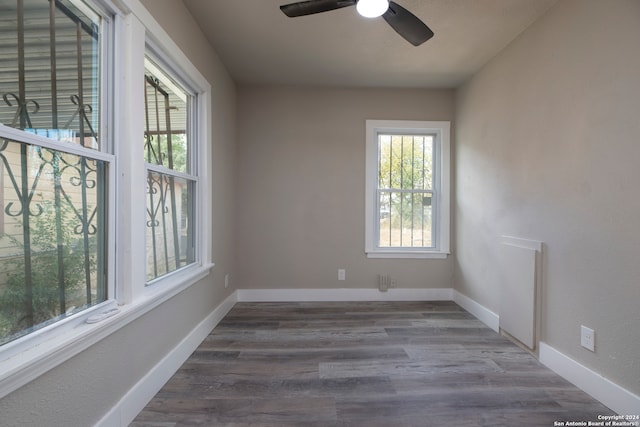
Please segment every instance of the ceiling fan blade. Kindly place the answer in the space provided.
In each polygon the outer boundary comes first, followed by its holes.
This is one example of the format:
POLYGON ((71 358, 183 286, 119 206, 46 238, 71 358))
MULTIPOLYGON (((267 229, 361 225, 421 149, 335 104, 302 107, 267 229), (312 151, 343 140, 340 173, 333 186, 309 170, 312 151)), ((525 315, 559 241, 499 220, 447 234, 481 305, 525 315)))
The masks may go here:
POLYGON ((355 5, 358 0, 306 0, 308 1, 303 1, 280 6, 283 13, 289 17, 296 17, 325 12, 341 8, 355 5))
POLYGON ((388 24, 400 35, 415 46, 418 46, 431 38, 434 34, 432 30, 418 18, 410 12, 391 0, 388 9, 383 15, 383 17, 388 24))

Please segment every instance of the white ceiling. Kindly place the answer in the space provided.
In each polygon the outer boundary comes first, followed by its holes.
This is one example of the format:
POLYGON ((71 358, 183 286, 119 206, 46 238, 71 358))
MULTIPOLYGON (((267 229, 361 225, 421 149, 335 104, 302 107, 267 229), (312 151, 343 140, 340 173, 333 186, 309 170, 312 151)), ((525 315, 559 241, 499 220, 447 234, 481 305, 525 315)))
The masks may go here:
POLYGON ((414 47, 402 38, 381 18, 367 19, 359 16, 353 6, 324 13, 295 18, 287 18, 278 7, 293 0, 183 0, 236 81, 240 84, 368 87, 442 88, 456 87, 473 74, 554 4, 558 0, 396 0, 400 4, 424 21, 435 33, 435 37, 418 47, 414 47))

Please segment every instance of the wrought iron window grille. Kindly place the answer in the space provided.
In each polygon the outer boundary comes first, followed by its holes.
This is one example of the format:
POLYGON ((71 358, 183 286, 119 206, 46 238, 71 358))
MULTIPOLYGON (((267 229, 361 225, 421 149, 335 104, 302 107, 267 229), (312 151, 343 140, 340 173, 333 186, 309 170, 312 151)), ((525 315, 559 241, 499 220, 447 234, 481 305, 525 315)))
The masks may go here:
MULTIPOLYGON (((15 296, 9 282, 0 285, 0 313, 13 324, 0 330, 0 344, 105 300, 107 296, 105 271, 106 187, 107 166, 105 162, 87 157, 65 153, 63 145, 59 151, 1 137, 0 144, 1 173, 9 180, 10 186, 3 185, 4 215, 14 219, 11 232, 5 229, 4 240, 23 250, 19 256, 5 254, 3 262, 5 275, 24 279, 22 298, 15 296), (82 277, 84 291, 71 286, 70 276, 82 277), (51 300, 55 293, 57 298, 54 308, 51 300), (38 271, 47 266, 55 271, 38 271), (42 263, 47 256, 51 263, 42 263), (15 306, 20 299, 22 307, 15 306)), ((1 30, 7 32, 7 21, 15 22, 15 56, 17 67, 8 82, 17 86, 17 90, 4 92, 2 96, 6 109, 0 117, 9 126, 59 141, 73 142, 87 148, 96 148, 100 139, 94 125, 95 117, 93 104, 97 105, 98 99, 95 75, 84 76, 88 69, 94 75, 99 59, 96 48, 100 28, 93 22, 87 22, 61 0, 49 1, 48 17, 41 16, 41 2, 15 0, 15 18, 3 14, 1 30), (47 80, 38 66, 44 60, 37 55, 48 50, 50 73, 47 80), (49 95, 48 99, 32 99, 34 94, 49 95), (71 28, 75 28, 75 40, 68 41, 71 28), (48 24, 48 39, 40 32, 48 24), (39 38, 35 40, 25 38, 37 32, 39 38), (42 39, 48 40, 48 48, 43 50, 42 39), (75 67, 70 63, 75 50, 75 67), (91 64, 85 64, 86 56, 91 59, 91 64), (64 57, 65 64, 57 60, 64 57), (28 67, 28 60, 35 64, 28 67), (64 45, 64 53, 58 50, 64 45), (75 81, 75 88, 69 86, 75 81)))

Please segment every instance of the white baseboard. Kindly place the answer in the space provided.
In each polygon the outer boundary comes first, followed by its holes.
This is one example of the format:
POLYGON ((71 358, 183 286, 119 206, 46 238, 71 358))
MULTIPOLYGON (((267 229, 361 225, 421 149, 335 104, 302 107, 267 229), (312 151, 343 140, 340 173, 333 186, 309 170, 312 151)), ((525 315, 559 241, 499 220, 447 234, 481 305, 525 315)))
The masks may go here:
POLYGON ((496 332, 499 332, 499 315, 490 310, 468 297, 453 289, 453 301, 472 314, 490 328, 496 332))
POLYGON ((640 397, 616 384, 594 371, 586 367, 562 353, 542 341, 539 348, 539 358, 540 362, 602 403, 620 415, 640 415, 640 397))
POLYGON ((328 302, 351 301, 452 301, 452 289, 448 288, 421 289, 401 288, 393 288, 384 293, 376 289, 368 289, 339 288, 335 289, 237 289, 237 302, 328 302))
POLYGON ((231 309, 236 304, 236 293, 233 293, 202 321, 134 386, 118 402, 96 425, 96 427, 104 427, 127 426, 132 422, 139 413, 187 359, 206 337, 231 309))

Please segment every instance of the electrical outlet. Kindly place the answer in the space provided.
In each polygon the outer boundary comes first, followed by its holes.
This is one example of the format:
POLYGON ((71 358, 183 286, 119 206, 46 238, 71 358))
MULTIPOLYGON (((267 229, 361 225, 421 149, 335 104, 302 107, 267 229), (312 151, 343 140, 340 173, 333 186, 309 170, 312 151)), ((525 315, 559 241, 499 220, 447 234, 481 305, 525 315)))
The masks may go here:
POLYGON ((396 288, 397 286, 397 279, 393 278, 391 278, 390 283, 390 287, 392 288, 396 288))
POLYGON ((229 284, 229 280, 230 278, 229 274, 226 274, 224 278, 224 285, 225 289, 228 288, 229 284))
POLYGON ((346 270, 344 269, 338 269, 338 279, 339 281, 343 281, 346 280, 346 270))
POLYGON ((593 352, 595 351, 595 334, 594 330, 587 327, 581 324, 581 345, 585 348, 593 352))

